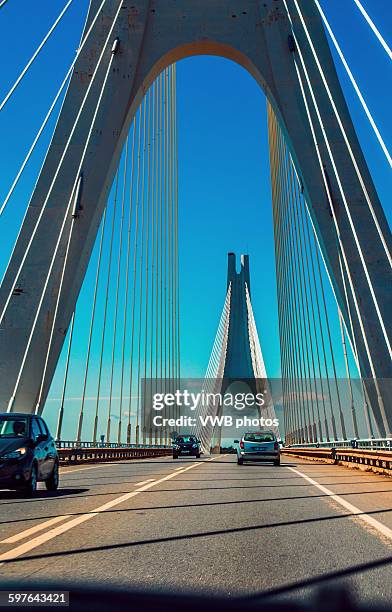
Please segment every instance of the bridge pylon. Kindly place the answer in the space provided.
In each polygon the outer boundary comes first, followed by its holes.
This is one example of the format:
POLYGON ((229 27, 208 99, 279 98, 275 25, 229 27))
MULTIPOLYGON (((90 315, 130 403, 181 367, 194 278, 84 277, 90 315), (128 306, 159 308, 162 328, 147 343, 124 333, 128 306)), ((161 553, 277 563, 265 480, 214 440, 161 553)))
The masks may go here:
MULTIPOLYGON (((209 405, 206 410, 214 416, 221 417, 230 414, 235 419, 239 417, 274 419, 276 418, 271 396, 267 381, 267 375, 255 322, 251 301, 249 255, 241 255, 239 271, 237 272, 235 253, 229 252, 228 257, 227 290, 221 334, 222 338, 219 349, 219 362, 216 372, 207 374, 212 378, 213 388, 208 388, 209 392, 219 393, 221 398, 250 393, 255 397, 257 393, 264 393, 266 404, 262 407, 254 405, 240 408, 221 403, 217 406, 209 405)), ((218 425, 199 432, 204 445, 204 450, 209 450, 213 453, 219 453, 222 439, 222 426, 218 425)), ((279 437, 279 428, 273 424, 269 426, 267 421, 267 428, 274 430, 279 437)))
POLYGON ((85 274, 129 127, 147 89, 164 69, 181 59, 196 55, 215 55, 227 58, 246 68, 262 88, 281 127, 303 190, 351 343, 355 344, 363 380, 380 381, 376 388, 369 387, 369 402, 381 436, 392 432, 392 402, 388 385, 382 382, 392 380, 391 342, 389 336, 392 328, 391 281, 391 233, 350 116, 315 0, 167 0, 134 0, 130 2, 91 0, 83 37, 87 38, 76 63, 51 143, 33 193, 0 290, 1 330, 0 341, 0 406, 5 410, 42 411, 85 274), (67 250, 67 271, 62 279, 62 265, 67 250), (56 304, 60 282, 65 296, 56 304), (72 212, 77 204, 78 221, 74 224, 72 212), (71 224, 76 227, 67 247, 71 224), (52 339, 52 320, 57 320, 52 339), (346 284, 351 294, 346 299, 346 284))

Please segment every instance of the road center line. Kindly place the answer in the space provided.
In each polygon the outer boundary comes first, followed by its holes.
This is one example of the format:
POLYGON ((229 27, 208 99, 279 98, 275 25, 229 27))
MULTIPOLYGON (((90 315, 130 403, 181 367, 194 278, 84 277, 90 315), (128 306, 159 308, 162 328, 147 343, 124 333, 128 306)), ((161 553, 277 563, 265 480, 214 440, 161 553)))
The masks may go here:
POLYGON ((323 485, 320 484, 305 474, 294 468, 287 466, 288 469, 300 476, 306 480, 325 494, 331 499, 340 505, 354 515, 358 515, 357 518, 375 529, 386 538, 392 540, 392 530, 371 516, 365 513, 360 509, 349 502, 323 485))
POLYGON ((32 535, 37 532, 42 530, 68 518, 70 518, 70 515, 60 515, 50 519, 44 522, 27 529, 19 533, 0 541, 0 544, 11 544, 19 541, 32 535))
POLYGON ((135 486, 139 486, 139 487, 148 483, 153 482, 154 482, 155 479, 148 479, 141 482, 137 483, 135 483, 135 486))
MULTIPOLYGON (((0 544, 12 544, 24 539, 55 524, 64 521, 73 515, 60 515, 44 522, 34 526, 7 538, 1 541, 0 540, 0 544)), ((154 479, 148 479, 141 482, 135 483, 134 482, 134 486, 140 487, 141 486, 154 481, 154 479)))
POLYGON ((60 474, 65 475, 87 470, 96 469, 100 467, 102 467, 106 464, 97 464, 97 465, 86 467, 74 469, 72 469, 68 471, 64 471, 64 467, 62 470, 60 467, 60 474))
MULTIPOLYGON (((203 464, 204 462, 195 463, 179 471, 175 471, 168 475, 158 480, 147 483, 136 490, 125 494, 110 501, 102 505, 87 513, 78 516, 69 521, 50 530, 45 533, 38 536, 29 541, 14 548, 0 555, 0 567, 4 561, 9 561, 15 559, 60 535, 96 516, 126 501, 151 488, 203 464)), ((211 462, 214 458, 206 460, 211 462)), ((63 519, 67 517, 57 517, 63 519)))

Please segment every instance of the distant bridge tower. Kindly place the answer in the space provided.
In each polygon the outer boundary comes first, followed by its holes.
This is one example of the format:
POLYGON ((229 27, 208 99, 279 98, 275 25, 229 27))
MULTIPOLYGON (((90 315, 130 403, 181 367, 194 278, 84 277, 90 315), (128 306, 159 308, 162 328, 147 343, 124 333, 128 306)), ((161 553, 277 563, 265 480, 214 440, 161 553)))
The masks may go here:
MULTIPOLYGON (((227 291, 226 298, 219 326, 206 375, 206 391, 212 393, 228 394, 243 393, 255 393, 265 391, 267 374, 261 350, 251 302, 249 262, 249 255, 241 255, 241 263, 239 273, 236 269, 236 258, 234 253, 228 253, 227 291), (214 355, 219 355, 218 359, 213 359, 214 355)), ((269 391, 266 397, 266 405, 261 408, 254 406, 244 407, 241 411, 225 406, 209 405, 204 407, 203 411, 213 416, 221 416, 229 413, 235 417, 248 416, 253 418, 260 417, 267 419, 275 419, 275 413, 269 391)), ((221 444, 222 427, 207 426, 197 432, 203 443, 204 450, 208 451, 211 447, 218 452, 221 444)))

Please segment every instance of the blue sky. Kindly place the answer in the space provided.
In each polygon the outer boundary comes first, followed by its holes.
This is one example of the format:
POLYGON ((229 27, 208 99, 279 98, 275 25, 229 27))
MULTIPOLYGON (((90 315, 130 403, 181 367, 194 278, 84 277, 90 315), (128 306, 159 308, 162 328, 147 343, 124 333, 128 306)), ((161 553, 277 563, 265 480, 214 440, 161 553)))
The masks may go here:
MULTIPOLYGON (((221 58, 201 57, 184 60, 177 65, 179 148, 179 168, 182 372, 188 376, 203 376, 225 296, 227 252, 249 252, 252 278, 253 306, 268 374, 277 377, 280 372, 274 256, 265 97, 253 78, 236 64, 221 58)), ((67 16, 20 88, 0 116, 0 152, 1 172, 0 199, 4 197, 18 167, 73 57, 78 43, 88 4, 87 0, 75 0, 67 16)), ((389 149, 392 145, 390 113, 392 76, 390 61, 351 0, 323 0, 322 4, 389 149)), ((20 3, 10 0, 0 12, 0 55, 4 58, 0 88, 1 99, 65 3, 63 0, 42 0, 38 3, 24 3, 22 21, 20 3)), ((338 71, 364 152, 389 220, 392 215, 390 170, 338 59, 338 71)), ((54 126, 52 119, 0 224, 0 274, 4 269, 54 126)), ((392 43, 392 3, 387 0, 364 0, 364 4, 387 40, 392 43)), ((62 374, 59 369, 50 394, 58 398, 62 374)), ((75 348, 78 361, 82 362, 85 348, 81 341, 75 348)), ((343 360, 339 357, 338 365, 343 376, 343 360)), ((338 325, 335 317, 333 324, 335 334, 338 325)), ((70 392, 78 393, 77 384, 70 392)))

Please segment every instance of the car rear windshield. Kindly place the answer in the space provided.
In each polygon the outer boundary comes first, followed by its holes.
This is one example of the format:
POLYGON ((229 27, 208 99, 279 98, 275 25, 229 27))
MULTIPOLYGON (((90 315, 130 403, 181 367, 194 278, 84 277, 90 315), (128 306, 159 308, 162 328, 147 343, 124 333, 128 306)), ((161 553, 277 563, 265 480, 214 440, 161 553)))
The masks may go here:
POLYGON ((28 423, 27 418, 23 417, 0 416, 0 439, 9 438, 23 438, 27 437, 28 433, 28 423))
POLYGON ((259 442, 263 443, 268 442, 274 442, 275 438, 274 434, 270 433, 249 433, 244 435, 244 441, 253 442, 259 442))
POLYGON ((177 444, 178 443, 195 443, 196 441, 196 439, 194 437, 190 436, 183 436, 176 439, 177 444))

